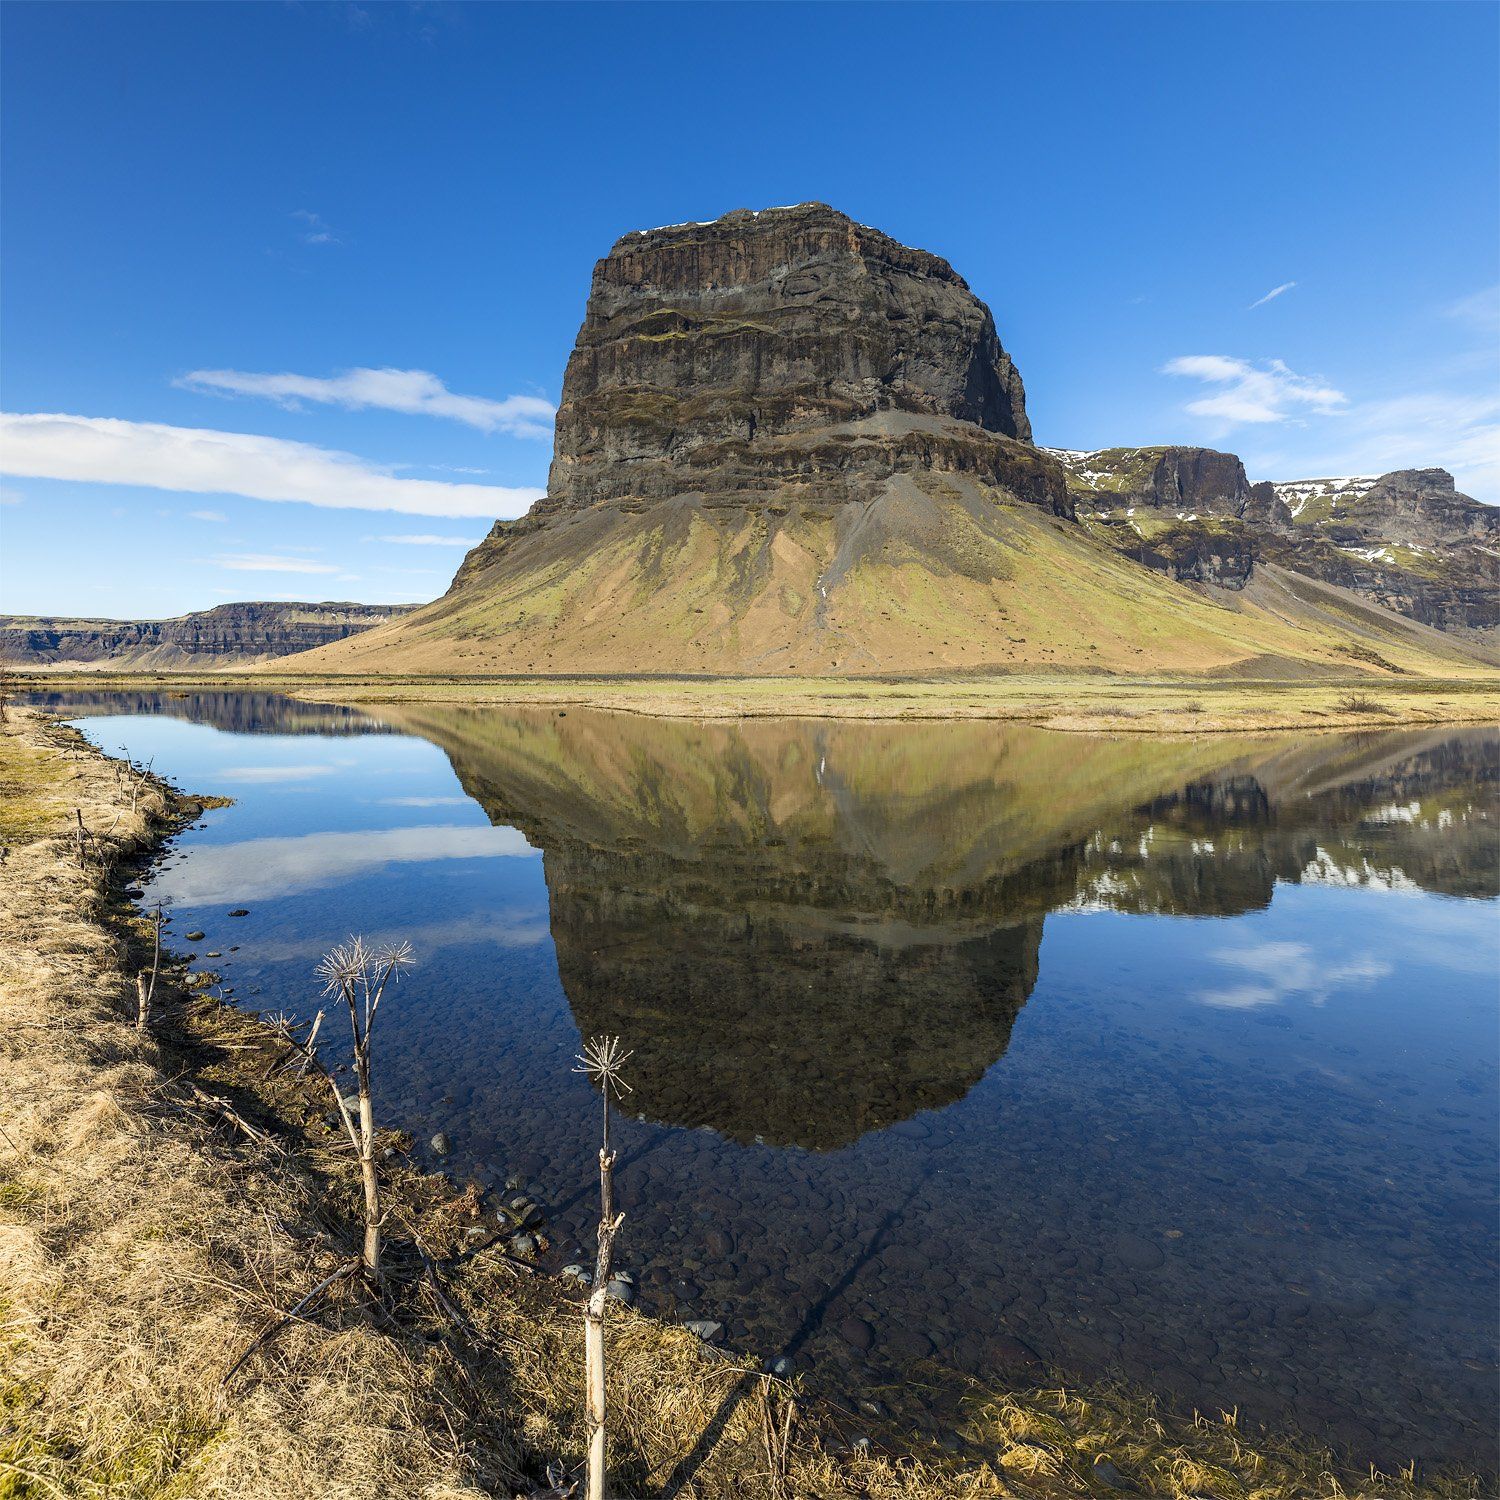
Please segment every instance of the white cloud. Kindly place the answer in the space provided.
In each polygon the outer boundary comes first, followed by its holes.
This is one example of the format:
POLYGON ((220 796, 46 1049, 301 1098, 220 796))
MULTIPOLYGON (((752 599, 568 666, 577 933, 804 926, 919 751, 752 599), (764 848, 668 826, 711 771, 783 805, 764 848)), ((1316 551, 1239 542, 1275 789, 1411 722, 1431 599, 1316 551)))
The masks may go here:
POLYGON ((413 546, 457 546, 467 548, 477 546, 482 539, 431 534, 398 534, 390 535, 367 536, 361 539, 366 542, 375 541, 393 544, 413 546))
POLYGON ((200 521, 214 523, 226 523, 228 518, 224 513, 213 510, 193 510, 188 513, 189 517, 200 521))
POLYGON ((335 566, 306 559, 263 554, 218 554, 211 560, 215 565, 222 568, 239 571, 271 572, 309 574, 334 574, 340 570, 335 566))
POLYGON ((1249 305, 1247 310, 1253 310, 1277 298, 1298 285, 1297 281, 1289 281, 1275 287, 1267 293, 1249 305))
POLYGON ((303 401, 336 405, 352 410, 377 409, 454 419, 487 432, 503 432, 522 437, 550 438, 555 409, 550 402, 535 396, 513 395, 500 400, 462 395, 449 391, 441 379, 429 371, 386 368, 354 368, 329 379, 288 373, 261 374, 222 369, 193 371, 175 382, 180 387, 222 395, 264 397, 293 408, 303 401))
POLYGON ((393 511, 434 517, 507 518, 517 516, 545 492, 540 490, 401 478, 349 454, 305 444, 249 434, 61 414, 0 413, 0 472, 24 477, 132 485, 209 494, 234 494, 267 501, 295 501, 324 507, 393 511))
POLYGON ((300 236, 303 243, 311 245, 322 245, 343 243, 331 227, 319 214, 299 208, 291 213, 292 218, 300 221, 305 226, 300 236))
POLYGON ((1163 373, 1192 378, 1222 388, 1217 394, 1186 403, 1186 410, 1192 414, 1216 419, 1226 425, 1287 422, 1309 411, 1322 415, 1335 414, 1347 405, 1347 397, 1338 390, 1297 374, 1277 358, 1258 366, 1244 360, 1222 355, 1196 355, 1174 358, 1162 367, 1163 373))
POLYGON ((1500 283, 1479 290, 1455 301, 1443 309, 1445 316, 1469 325, 1481 333, 1490 336, 1500 333, 1500 283))

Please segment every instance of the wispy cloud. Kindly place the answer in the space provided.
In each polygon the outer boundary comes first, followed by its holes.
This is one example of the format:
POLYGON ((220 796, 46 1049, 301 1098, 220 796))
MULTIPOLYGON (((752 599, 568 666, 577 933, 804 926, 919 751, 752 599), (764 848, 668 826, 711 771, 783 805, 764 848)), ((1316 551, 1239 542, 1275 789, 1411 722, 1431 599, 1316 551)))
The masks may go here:
POLYGON ((1162 367, 1163 373, 1195 379, 1220 388, 1216 394, 1188 402, 1185 409, 1192 414, 1216 419, 1227 425, 1288 422, 1311 413, 1327 415, 1336 413, 1347 405, 1347 397, 1337 389, 1293 372, 1282 360, 1274 359, 1259 365, 1225 355, 1194 355, 1175 358, 1162 367))
POLYGON ((216 845, 200 845, 189 852, 187 859, 163 873, 152 892, 167 903, 200 906, 241 904, 254 900, 279 900, 291 894, 336 884, 399 863, 503 857, 535 857, 537 853, 520 832, 508 827, 441 825, 366 831, 318 833, 300 836, 273 837, 216 845))
POLYGON ((1484 335, 1492 336, 1500 332, 1500 283, 1476 291, 1447 305, 1442 311, 1447 317, 1468 325, 1484 335))
POLYGON ((409 546, 454 546, 471 548, 479 544, 480 538, 459 537, 434 534, 396 534, 363 537, 363 541, 368 542, 372 541, 409 546))
POLYGON ((1248 448, 1243 456, 1253 476, 1281 478, 1349 474, 1377 474, 1400 468, 1441 466, 1454 474, 1460 491, 1488 500, 1500 500, 1500 395, 1437 391, 1411 391, 1395 397, 1354 404, 1325 439, 1300 442, 1295 452, 1277 444, 1248 448))
POLYGON ((343 243, 340 238, 326 221, 317 213, 303 209, 299 209, 290 214, 292 218, 300 222, 303 226, 300 236, 303 243, 310 245, 330 245, 343 243))
POLYGON ((74 415, 4 413, 0 415, 0 472, 22 477, 130 485, 207 494, 234 494, 267 501, 293 501, 331 508, 393 511, 433 517, 510 518, 521 514, 544 491, 400 477, 350 454, 263 436, 74 415))
POLYGON ((176 382, 180 387, 222 395, 262 397, 292 408, 303 402, 337 405, 351 410, 378 409, 457 420, 486 432, 502 432, 521 437, 550 439, 555 408, 550 402, 536 396, 514 395, 498 400, 454 393, 431 371, 386 368, 355 368, 330 378, 284 373, 253 373, 223 369, 194 370, 176 382))
POLYGON ((230 570, 245 571, 328 575, 340 572, 337 566, 301 558, 264 554, 216 554, 211 560, 215 566, 230 570))
POLYGON ((224 513, 214 510, 201 509, 188 512, 189 518, 211 523, 226 523, 228 519, 224 513))
POLYGON ((247 784, 266 784, 303 781, 335 773, 336 768, 329 765, 286 765, 233 767, 217 770, 214 774, 217 780, 247 784))
POLYGON ((1247 310, 1253 310, 1281 296, 1298 285, 1297 281, 1288 281, 1277 286, 1249 305, 1247 310))

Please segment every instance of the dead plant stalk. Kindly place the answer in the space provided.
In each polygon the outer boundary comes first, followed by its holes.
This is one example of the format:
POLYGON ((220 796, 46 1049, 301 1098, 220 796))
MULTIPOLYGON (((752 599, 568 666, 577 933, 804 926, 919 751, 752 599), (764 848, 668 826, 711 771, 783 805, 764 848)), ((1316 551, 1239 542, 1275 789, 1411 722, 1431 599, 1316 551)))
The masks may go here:
MULTIPOLYGON (((324 995, 342 997, 348 1009, 352 1034, 353 1067, 357 1084, 358 1120, 357 1124, 333 1074, 319 1065, 330 1085, 341 1117, 360 1164, 365 1210, 361 1265, 367 1281, 374 1287, 380 1280, 381 1266, 382 1215, 379 1176, 376 1163, 371 1044, 374 1021, 386 989, 412 962, 410 945, 404 942, 371 949, 361 937, 354 937, 330 951, 315 969, 324 982, 324 995)), ((308 1058, 316 1062, 309 1037, 308 1058)), ((322 1017, 319 1011, 313 1036, 322 1017)))
POLYGON ((148 1028, 160 968, 161 936, 163 918, 161 902, 157 903, 153 923, 153 958, 148 982, 145 972, 137 973, 136 978, 138 1006, 137 1011, 137 1030, 144 1030, 148 1028))
POLYGON ((607 1500, 606 1432, 605 1319, 615 1240, 625 1216, 614 1211, 613 1170, 616 1159, 610 1145, 610 1089, 629 1091, 620 1074, 620 1067, 632 1053, 622 1051, 619 1037, 592 1037, 578 1057, 578 1069, 600 1085, 602 1100, 602 1140, 599 1155, 601 1212, 593 1287, 585 1307, 585 1373, 588 1434, 587 1471, 587 1500, 607 1500))

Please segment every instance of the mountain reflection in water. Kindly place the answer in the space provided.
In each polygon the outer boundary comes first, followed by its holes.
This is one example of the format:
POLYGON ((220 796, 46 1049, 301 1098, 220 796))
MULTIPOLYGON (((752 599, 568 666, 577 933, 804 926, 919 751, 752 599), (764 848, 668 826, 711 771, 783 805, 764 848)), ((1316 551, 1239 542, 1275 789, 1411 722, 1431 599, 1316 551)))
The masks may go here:
POLYGON ((581 1034, 616 1033, 635 1051, 633 1107, 661 1123, 710 1126, 733 1139, 825 1149, 962 1097, 1004 1052, 1016 1017, 1035 986, 1044 915, 1090 907, 1181 915, 1230 915, 1268 906, 1277 881, 1403 885, 1454 895, 1496 896, 1494 741, 1481 732, 1341 736, 1305 743, 1080 739, 991 723, 907 724, 753 721, 724 726, 584 711, 400 708, 387 717, 442 746, 463 786, 495 823, 518 827, 542 850, 560 975, 581 1034))

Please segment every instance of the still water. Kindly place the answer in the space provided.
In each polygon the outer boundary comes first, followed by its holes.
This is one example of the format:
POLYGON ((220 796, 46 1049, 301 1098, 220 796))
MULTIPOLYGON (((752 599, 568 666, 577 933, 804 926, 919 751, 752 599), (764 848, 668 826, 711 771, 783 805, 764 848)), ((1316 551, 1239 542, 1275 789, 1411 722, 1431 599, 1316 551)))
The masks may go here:
POLYGON ((650 1313, 722 1322, 732 1346, 791 1357, 822 1389, 948 1435, 961 1377, 1021 1382, 1124 1376, 1178 1403, 1301 1428, 1359 1461, 1452 1460, 1494 1471, 1496 1383, 1500 737, 1478 729, 1199 741, 1087 737, 979 723, 679 722, 579 710, 387 706, 371 716, 255 694, 55 699, 108 751, 123 746, 189 790, 236 798, 181 838, 149 886, 248 1006, 311 1014, 317 956, 351 932, 412 941, 420 965, 381 1020, 378 1112, 385 1123, 454 1141, 445 1169, 495 1187, 517 1176, 547 1209, 550 1266, 588 1258, 597 1098, 571 1068, 581 1034, 618 1033, 633 1053, 617 1187, 628 1215, 621 1251, 650 1313))

